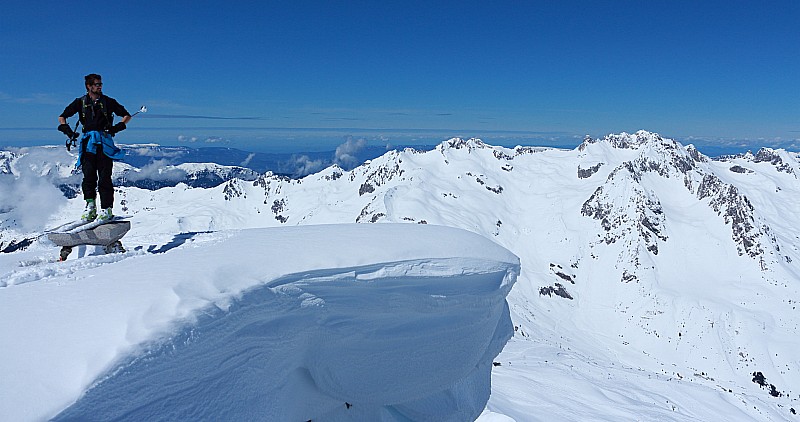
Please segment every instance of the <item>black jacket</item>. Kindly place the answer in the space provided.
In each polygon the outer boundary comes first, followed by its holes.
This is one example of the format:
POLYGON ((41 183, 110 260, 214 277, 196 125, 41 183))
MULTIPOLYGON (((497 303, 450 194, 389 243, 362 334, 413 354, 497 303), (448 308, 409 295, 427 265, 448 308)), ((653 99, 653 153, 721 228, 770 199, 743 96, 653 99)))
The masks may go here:
POLYGON ((113 115, 115 114, 121 117, 130 115, 127 110, 114 99, 103 94, 98 100, 92 101, 88 94, 77 98, 65 108, 60 117, 68 118, 80 112, 79 118, 82 125, 84 134, 90 131, 103 131, 109 129, 113 124, 113 115))

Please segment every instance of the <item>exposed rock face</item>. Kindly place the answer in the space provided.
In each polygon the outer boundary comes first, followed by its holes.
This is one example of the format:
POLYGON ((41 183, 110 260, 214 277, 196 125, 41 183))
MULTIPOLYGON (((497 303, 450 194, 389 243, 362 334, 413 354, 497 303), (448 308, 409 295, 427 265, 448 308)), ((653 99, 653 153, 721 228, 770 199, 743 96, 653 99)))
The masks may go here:
POLYGON ((789 173, 793 174, 794 170, 789 163, 784 162, 784 160, 781 155, 781 154, 774 150, 769 148, 761 148, 756 154, 753 161, 757 163, 764 162, 768 162, 774 166, 780 172, 789 173))
POLYGON ((586 169, 584 169, 580 167, 578 167, 578 178, 581 179, 585 179, 590 177, 596 173, 597 173, 600 168, 605 163, 598 163, 586 169))
MULTIPOLYGON (((608 244, 616 242, 628 235, 635 234, 648 252, 658 255, 658 240, 666 242, 664 216, 660 201, 655 192, 643 190, 641 183, 644 177, 681 178, 687 190, 696 195, 698 200, 707 200, 707 204, 730 225, 732 238, 737 245, 739 255, 747 255, 759 261, 762 267, 766 269, 764 256, 766 252, 765 244, 770 244, 770 249, 779 249, 766 224, 759 221, 748 198, 740 193, 735 186, 723 182, 705 164, 709 160, 692 148, 684 148, 674 141, 664 139, 657 135, 639 131, 634 135, 611 135, 602 141, 616 148, 628 149, 637 148, 642 152, 634 159, 624 162, 611 172, 606 182, 585 202, 581 211, 583 215, 599 220, 604 231, 603 241, 608 244)), ((769 161, 781 171, 790 168, 782 163, 780 156, 762 149, 753 162, 769 161)), ((638 268, 638 253, 631 251, 632 263, 638 268)), ((586 140, 585 145, 597 142, 586 140)))

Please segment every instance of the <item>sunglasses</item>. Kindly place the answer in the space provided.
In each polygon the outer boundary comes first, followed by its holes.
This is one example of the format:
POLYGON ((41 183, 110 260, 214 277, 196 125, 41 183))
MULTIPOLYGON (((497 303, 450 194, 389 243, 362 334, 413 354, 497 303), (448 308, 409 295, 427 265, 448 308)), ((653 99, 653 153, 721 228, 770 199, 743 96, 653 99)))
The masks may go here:
POLYGON ((101 82, 92 84, 93 86, 102 87, 103 85, 103 83, 101 82))

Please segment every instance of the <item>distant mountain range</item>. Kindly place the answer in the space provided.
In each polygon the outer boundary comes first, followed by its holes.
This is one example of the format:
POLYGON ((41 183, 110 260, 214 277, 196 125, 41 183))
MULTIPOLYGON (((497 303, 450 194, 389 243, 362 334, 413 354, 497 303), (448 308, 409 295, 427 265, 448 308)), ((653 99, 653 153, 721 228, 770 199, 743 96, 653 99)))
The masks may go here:
MULTIPOLYGON (((384 155, 386 147, 363 145, 348 149, 346 153, 334 151, 295 153, 255 153, 231 148, 217 147, 195 148, 176 146, 163 146, 152 144, 122 145, 126 153, 125 159, 114 166, 114 186, 154 189, 185 183, 192 187, 213 187, 232 179, 253 180, 265 172, 288 177, 301 177, 334 164, 348 170, 366 161, 384 155)), ((12 165, 16 162, 28 163, 40 176, 52 179, 68 197, 73 197, 79 191, 80 175, 76 177, 73 171, 77 157, 75 149, 71 153, 60 147, 44 146, 13 150, 0 151, 0 174, 13 174, 12 165)))

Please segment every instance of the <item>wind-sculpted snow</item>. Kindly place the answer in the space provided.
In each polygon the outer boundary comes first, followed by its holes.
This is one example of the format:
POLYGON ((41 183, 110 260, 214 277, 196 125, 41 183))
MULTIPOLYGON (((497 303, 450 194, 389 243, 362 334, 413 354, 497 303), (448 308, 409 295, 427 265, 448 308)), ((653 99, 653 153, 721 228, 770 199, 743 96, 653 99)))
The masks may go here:
POLYGON ((23 421, 54 417, 58 420, 426 420, 459 421, 477 418, 489 397, 492 362, 514 332, 505 298, 519 274, 519 261, 513 254, 476 234, 439 226, 389 225, 330 225, 218 233, 217 240, 159 255, 141 255, 77 272, 7 287, 0 295, 2 318, 15 323, 0 325, 4 356, 0 363, 0 419, 23 421))

